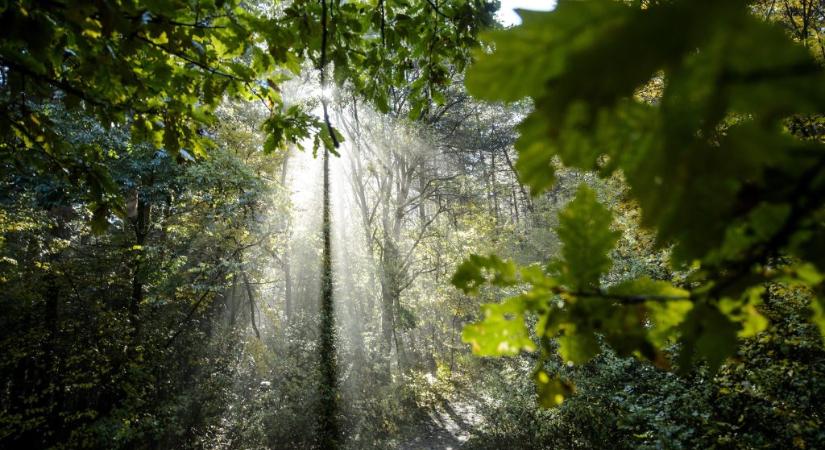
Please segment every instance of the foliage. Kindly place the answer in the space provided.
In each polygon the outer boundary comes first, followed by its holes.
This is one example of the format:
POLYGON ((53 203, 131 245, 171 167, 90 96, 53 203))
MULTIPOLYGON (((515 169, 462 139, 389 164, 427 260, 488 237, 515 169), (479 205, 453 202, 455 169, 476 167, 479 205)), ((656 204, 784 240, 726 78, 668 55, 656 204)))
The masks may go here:
MULTIPOLYGON (((529 96, 536 106, 520 125, 518 170, 522 180, 537 194, 553 185, 553 161, 607 175, 620 172, 641 209, 641 225, 653 228, 661 246, 671 246, 674 267, 691 272, 682 286, 645 277, 604 283, 614 239, 608 213, 583 191, 562 214, 557 232, 564 245, 563 258, 546 269, 520 268, 493 258, 470 258, 457 273, 454 283, 467 292, 475 291, 479 282, 488 279, 499 285, 528 284, 529 290, 487 313, 483 321, 465 329, 465 337, 481 354, 510 354, 512 349, 527 349, 524 312, 539 316, 534 335, 541 345, 543 362, 552 349, 548 338, 556 338, 563 360, 580 364, 598 354, 600 336, 621 355, 637 355, 666 368, 672 363, 662 353, 669 341, 679 339, 678 369, 686 373, 700 357, 714 370, 736 351, 738 339, 756 335, 768 325, 759 308, 766 291, 763 284, 780 280, 818 290, 822 279, 821 217, 825 170, 821 139, 794 125, 801 115, 819 113, 825 101, 825 81, 821 67, 803 46, 795 43, 777 26, 760 20, 741 2, 654 1, 641 6, 607 1, 561 1, 551 13, 522 12, 523 26, 488 34, 491 52, 481 50, 467 75, 467 90, 480 98, 510 102, 529 96), (661 95, 647 99, 638 92, 661 78, 665 81, 661 95), (497 333, 480 333, 495 326, 497 333)), ((538 364, 535 376, 545 404, 559 403, 571 387, 566 381, 549 379, 538 364)), ((814 321, 822 325, 821 300, 813 299, 814 321)))
POLYGON ((9 2, 0 9, 0 103, 3 111, 0 121, 0 152, 16 154, 21 164, 45 173, 67 174, 67 179, 85 186, 96 209, 98 230, 112 212, 125 218, 124 204, 100 156, 106 149, 73 146, 61 133, 48 105, 57 104, 73 113, 92 115, 101 123, 129 126, 133 141, 153 145, 182 160, 205 157, 213 143, 204 129, 215 122, 214 110, 224 97, 247 100, 259 99, 271 112, 263 126, 268 136, 263 148, 270 152, 314 135, 315 146, 335 149, 337 132, 301 105, 288 105, 281 93, 282 82, 302 73, 302 62, 308 59, 320 70, 322 85, 327 64, 334 63, 335 83, 351 85, 356 91, 386 111, 388 88, 411 86, 409 100, 419 111, 434 98, 441 98, 440 89, 447 83, 447 66, 463 66, 480 27, 491 23, 492 4, 459 0, 445 2, 439 7, 428 1, 381 2, 376 6, 369 2, 313 1, 277 2, 271 7, 234 1, 87 2, 74 1, 42 3, 22 0, 9 2))
POLYGON ((493 365, 495 369, 476 369, 483 374, 477 388, 493 399, 480 409, 488 426, 478 430, 466 444, 469 449, 491 449, 514 443, 515 448, 594 448, 609 442, 612 448, 819 448, 825 438, 821 430, 822 416, 815 411, 823 393, 820 385, 825 355, 817 330, 805 321, 805 295, 778 287, 773 290, 764 310, 773 323, 759 338, 746 338, 732 361, 713 374, 703 368, 681 377, 632 358, 620 358, 608 349, 584 365, 567 368, 557 359, 544 366, 550 371, 558 371, 576 382, 577 394, 555 409, 539 409, 528 375, 532 361, 526 357, 503 360, 482 360, 480 364, 493 365))
POLYGON ((552 13, 523 13, 524 25, 503 31, 490 21, 497 2, 482 0, 109 1, 13 1, 0 4, 0 378, 0 447, 19 448, 567 448, 822 448, 825 305, 822 299, 823 79, 825 3, 816 1, 562 0, 552 13), (479 30, 492 27, 477 50, 479 30), (326 177, 316 152, 323 151, 326 177))
POLYGON ((74 146, 93 145, 110 149, 103 157, 115 182, 134 195, 133 214, 125 220, 113 219, 104 235, 94 233, 89 223, 96 211, 83 190, 70 183, 38 174, 36 170, 13 171, 14 158, 2 159, 2 264, 0 272, 3 293, 0 374, 4 386, 0 411, 0 440, 4 447, 63 448, 131 448, 147 446, 178 447, 181 442, 195 443, 195 435, 215 425, 225 408, 232 383, 231 358, 238 349, 239 335, 234 326, 223 327, 218 319, 225 292, 241 269, 237 261, 253 237, 255 213, 269 190, 237 156, 225 147, 216 149, 209 160, 196 165, 171 163, 169 153, 146 146, 130 146, 126 128, 100 126, 91 116, 71 116, 55 108, 60 130, 74 146))

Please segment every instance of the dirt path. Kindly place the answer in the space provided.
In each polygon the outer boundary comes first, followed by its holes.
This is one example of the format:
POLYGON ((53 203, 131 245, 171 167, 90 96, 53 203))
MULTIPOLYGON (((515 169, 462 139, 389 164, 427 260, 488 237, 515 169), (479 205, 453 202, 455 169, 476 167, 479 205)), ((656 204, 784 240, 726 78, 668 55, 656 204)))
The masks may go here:
POLYGON ((399 446, 399 450, 455 450, 461 447, 469 438, 473 429, 481 425, 481 418, 475 411, 475 407, 467 402, 445 400, 442 404, 429 413, 429 420, 422 425, 419 435, 399 446))

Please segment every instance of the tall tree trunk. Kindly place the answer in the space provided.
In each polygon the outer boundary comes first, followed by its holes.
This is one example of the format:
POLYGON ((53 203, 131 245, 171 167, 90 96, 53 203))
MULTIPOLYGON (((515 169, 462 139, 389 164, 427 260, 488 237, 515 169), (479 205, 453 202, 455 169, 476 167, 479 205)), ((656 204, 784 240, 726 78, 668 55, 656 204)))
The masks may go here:
MULTIPOLYGON (((46 287, 44 320, 46 335, 44 340, 45 368, 45 380, 46 385, 41 392, 49 392, 44 397, 48 430, 52 433, 50 438, 58 441, 65 439, 64 430, 64 422, 61 414, 65 408, 65 389, 63 379, 63 360, 60 344, 61 339, 60 326, 60 301, 62 293, 57 276, 54 272, 49 272, 44 281, 46 287)), ((68 239, 71 233, 66 224, 66 220, 61 215, 54 215, 58 226, 53 229, 49 242, 54 238, 68 239)), ((56 253, 52 253, 49 257, 50 266, 54 267, 58 265, 60 256, 56 253)))
POLYGON ((381 349, 384 354, 390 354, 393 343, 394 321, 393 307, 394 303, 392 289, 393 291, 392 268, 392 256, 394 245, 389 237, 385 235, 383 246, 380 276, 381 292, 381 318, 382 342, 381 349))
MULTIPOLYGON (((293 292, 291 272, 290 251, 291 218, 287 214, 284 230, 286 244, 284 250, 283 256, 281 260, 284 277, 284 312, 287 325, 291 324, 292 312, 292 304, 293 292)), ((289 154, 287 154, 284 159, 281 175, 281 186, 285 190, 287 178, 289 154)))
POLYGON ((320 340, 319 347, 321 363, 320 410, 319 420, 320 444, 323 449, 338 448, 339 431, 337 415, 338 411, 337 398, 337 374, 334 313, 331 249, 331 225, 329 192, 330 188, 329 175, 329 151, 325 149, 323 160, 323 223, 322 227, 323 241, 322 266, 322 293, 320 317, 320 340))
POLYGON ((63 383, 61 379, 61 360, 58 349, 59 337, 59 315, 58 304, 60 296, 60 289, 55 275, 49 274, 46 279, 47 290, 45 301, 45 312, 44 316, 46 327, 45 351, 46 357, 46 377, 48 385, 47 390, 50 394, 45 397, 46 401, 48 428, 53 434, 53 438, 59 439, 63 434, 63 422, 60 414, 63 410, 63 383))
POLYGON ((399 341, 396 334, 396 329, 399 324, 399 319, 400 275, 400 257, 397 245, 397 240, 390 236, 385 234, 383 246, 381 274, 382 300, 382 334, 388 351, 393 345, 397 345, 399 341))
POLYGON ((520 227, 520 222, 519 211, 518 200, 516 196, 515 190, 511 190, 511 196, 512 212, 516 228, 520 227))
POLYGON ((393 347, 395 347, 398 367, 401 371, 406 367, 405 350, 402 337, 399 328, 401 321, 400 289, 401 277, 400 257, 396 242, 389 235, 384 238, 384 248, 382 256, 381 284, 382 296, 382 349, 385 354, 390 354, 393 347))
POLYGON ((229 310, 229 328, 234 329, 236 322, 238 310, 237 293, 237 277, 232 277, 232 284, 230 294, 224 298, 226 298, 225 302, 229 310))
POLYGON ((136 253, 133 261, 132 290, 129 306, 129 314, 132 337, 132 341, 137 342, 140 331, 140 305, 143 299, 143 290, 142 261, 144 253, 143 247, 145 243, 148 232, 150 216, 150 205, 145 201, 140 198, 140 194, 136 189, 134 192, 134 208, 127 204, 127 210, 133 226, 135 234, 135 245, 134 250, 136 253))
POLYGON ((250 310, 250 322, 252 326, 254 332, 257 338, 260 339, 261 335, 256 323, 255 310, 255 303, 253 290, 249 279, 246 271, 242 269, 241 273, 244 284, 246 289, 247 299, 250 310))
POLYGON ((401 317, 400 295, 396 289, 393 296, 393 309, 395 314, 394 321, 393 333, 396 352, 397 363, 399 371, 403 372, 408 367, 408 363, 405 346, 402 338, 400 326, 402 322, 401 317))
POLYGON ((518 180, 518 173, 510 157, 508 150, 505 149, 503 153, 505 160, 513 175, 516 181, 516 184, 521 192, 521 196, 523 200, 527 212, 532 213, 533 211, 533 206, 532 201, 530 196, 527 192, 524 185, 518 180))
POLYGON ((496 156, 494 150, 491 154, 491 193, 493 201, 494 209, 494 216, 497 222, 500 220, 500 208, 498 194, 496 174, 497 169, 496 166, 496 156))
POLYGON ((290 253, 289 244, 287 244, 287 248, 285 250, 283 260, 284 284, 285 313, 286 323, 291 325, 293 314, 292 309, 293 291, 291 271, 291 266, 289 254, 290 253))

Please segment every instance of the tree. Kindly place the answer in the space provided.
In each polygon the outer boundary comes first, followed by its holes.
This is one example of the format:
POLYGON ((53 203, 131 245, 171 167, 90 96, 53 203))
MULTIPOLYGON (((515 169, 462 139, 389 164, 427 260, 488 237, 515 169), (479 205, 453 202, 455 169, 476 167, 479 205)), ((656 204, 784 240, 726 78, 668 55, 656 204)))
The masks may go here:
POLYGON ((231 288, 247 270, 244 263, 259 243, 257 216, 270 190, 235 152, 242 145, 221 135, 210 159, 197 164, 174 164, 168 153, 146 146, 129 146, 128 129, 100 126, 94 118, 56 110, 52 118, 74 146, 97 145, 109 149, 105 156, 112 178, 127 189, 136 188, 144 211, 137 235, 134 221, 114 220, 103 235, 91 232, 86 193, 73 184, 41 175, 32 170, 21 173, 3 159, 2 182, 2 298, 3 352, 0 361, 0 377, 3 381, 1 445, 13 447, 178 447, 219 420, 232 379, 231 359, 240 342, 238 335, 249 326, 247 299, 231 288), (230 321, 231 311, 240 309, 239 320, 230 321))
POLYGON ((464 336, 479 354, 497 355, 541 348, 541 357, 534 374, 543 403, 559 404, 574 387, 545 373, 543 363, 554 354, 551 339, 557 339, 562 359, 578 365, 599 352, 599 335, 622 355, 635 355, 667 368, 671 363, 662 350, 675 338, 681 344, 676 366, 684 372, 702 358, 714 370, 737 348, 738 339, 758 334, 767 323, 759 308, 767 283, 788 283, 809 288, 814 321, 825 332, 821 287, 823 229, 821 223, 825 168, 821 139, 806 132, 799 122, 822 110, 825 100, 823 71, 806 48, 793 42, 782 29, 755 17, 744 2, 648 2, 642 6, 609 1, 561 1, 551 13, 522 12, 523 26, 489 34, 492 52, 480 51, 466 78, 469 92, 488 100, 507 101, 530 97, 536 106, 520 125, 518 172, 535 194, 552 186, 554 161, 607 175, 620 172, 641 209, 642 225, 655 228, 660 246, 672 246, 672 265, 690 273, 685 282, 639 278, 606 284, 604 277, 612 262, 607 256, 617 242, 610 211, 585 187, 561 214, 557 232, 563 244, 562 257, 544 267, 520 267, 494 257, 471 257, 458 269, 453 282, 466 292, 476 292, 482 283, 529 286, 524 294, 484 307, 485 319, 466 328, 464 336), (665 89, 649 102, 637 93, 663 78, 665 89), (533 338, 523 319, 531 314, 539 317, 533 338))
MULTIPOLYGON (((114 371, 144 370, 139 361, 149 352, 162 352, 188 337, 195 323, 210 330, 215 297, 227 297, 234 314, 240 286, 254 333, 259 336, 254 284, 257 280, 247 250, 269 240, 262 230, 251 243, 247 234, 207 235, 214 239, 227 238, 233 245, 211 247, 222 256, 213 259, 184 254, 198 270, 184 263, 177 269, 202 272, 189 293, 194 299, 163 340, 159 325, 147 323, 146 303, 168 295, 176 299, 181 290, 153 293, 170 244, 165 239, 170 200, 161 196, 177 190, 169 183, 178 169, 171 162, 186 164, 215 159, 236 168, 239 159, 227 157, 216 135, 216 110, 224 100, 258 102, 269 112, 260 127, 266 136, 260 149, 267 155, 284 151, 291 144, 312 143, 315 152, 323 148, 325 165, 341 139, 329 118, 325 98, 321 118, 310 113, 312 104, 288 104, 281 91, 285 81, 308 72, 319 75, 322 89, 333 83, 346 87, 382 109, 391 90, 411 87, 404 95, 414 108, 429 102, 447 82, 445 66, 463 66, 469 59, 468 45, 474 43, 480 27, 490 24, 495 5, 484 1, 343 2, 302 0, 269 4, 233 1, 87 2, 69 0, 53 2, 14 1, 0 9, 0 159, 7 170, 35 179, 50 179, 56 184, 57 232, 48 241, 61 242, 68 232, 64 225, 76 214, 92 223, 92 230, 106 240, 112 224, 128 229, 128 239, 119 228, 115 234, 131 246, 122 255, 128 262, 128 356, 119 358, 114 371), (105 139, 79 142, 77 130, 66 129, 66 115, 87 119, 94 128, 113 130, 122 140, 114 150, 105 139), (114 160, 135 166, 125 181, 114 160), (159 248, 163 258, 148 250, 159 248)), ((329 224, 329 182, 325 174, 322 316, 322 442, 329 448, 337 441, 335 400, 334 333, 329 224)), ((48 375, 38 379, 52 385, 64 362, 59 349, 60 299, 68 290, 51 276, 46 304, 48 375)), ((64 403, 61 394, 49 400, 49 430, 56 430, 58 441, 74 428, 57 420, 64 403)), ((124 388, 108 407, 98 408, 106 413, 131 401, 142 402, 147 397, 124 388)), ((245 197, 228 199, 247 213, 245 197)), ((37 434, 37 426, 26 430, 20 443, 37 434)), ((285 274, 285 290, 290 292, 290 273, 285 274)), ((250 182, 243 170, 237 183, 250 182)), ((138 386, 148 378, 128 378, 138 386)), ((9 366, 26 371, 16 360, 9 366)), ((196 242, 197 234, 183 233, 196 242)), ((123 407, 130 415, 137 407, 123 407)))
POLYGON ((387 86, 402 86, 410 68, 421 67, 409 100, 420 105, 445 82, 443 63, 465 64, 469 57, 467 44, 473 43, 480 27, 491 23, 494 6, 485 2, 451 1, 439 5, 426 1, 396 4, 380 2, 375 10, 369 2, 330 2, 327 22, 327 3, 303 0, 284 5, 242 4, 236 1, 200 2, 191 5, 178 1, 91 4, 75 0, 44 3, 23 1, 11 2, 0 14, 2 29, 0 51, 0 104, 3 110, 0 126, 3 153, 17 153, 22 163, 45 173, 68 173, 67 179, 87 187, 94 212, 96 229, 103 229, 111 212, 126 218, 125 203, 96 151, 75 149, 58 133, 48 105, 57 104, 76 112, 87 112, 104 124, 122 124, 131 128, 131 139, 166 149, 174 158, 187 159, 206 157, 211 140, 201 131, 214 121, 214 110, 224 97, 262 101, 272 115, 263 125, 268 137, 263 147, 267 153, 314 135, 316 147, 334 148, 335 137, 331 124, 309 114, 301 105, 285 106, 279 85, 302 71, 301 63, 308 58, 316 68, 335 63, 335 83, 347 84, 379 106, 386 105, 387 86))

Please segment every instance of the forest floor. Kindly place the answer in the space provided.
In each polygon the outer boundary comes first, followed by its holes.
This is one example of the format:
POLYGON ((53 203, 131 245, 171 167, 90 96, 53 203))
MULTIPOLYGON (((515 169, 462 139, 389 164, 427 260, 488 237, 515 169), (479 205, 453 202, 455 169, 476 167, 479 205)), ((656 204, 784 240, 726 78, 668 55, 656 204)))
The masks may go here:
POLYGON ((482 425, 482 418, 476 411, 476 407, 469 401, 465 399, 441 399, 443 400, 430 411, 426 420, 422 421, 420 431, 416 436, 399 446, 399 450, 454 450, 460 448, 470 437, 473 430, 482 425))

